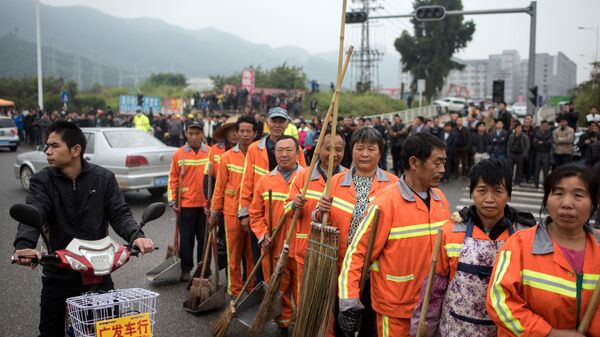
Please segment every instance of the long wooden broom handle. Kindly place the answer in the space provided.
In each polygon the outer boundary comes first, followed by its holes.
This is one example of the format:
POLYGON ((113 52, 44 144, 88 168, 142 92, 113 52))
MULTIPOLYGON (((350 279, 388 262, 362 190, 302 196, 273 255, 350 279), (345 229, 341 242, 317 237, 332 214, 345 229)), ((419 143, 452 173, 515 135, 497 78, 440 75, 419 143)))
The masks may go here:
MULTIPOLYGON (((268 208, 269 206, 268 215, 268 232, 270 237, 272 238, 273 226, 273 214, 272 210, 273 206, 272 195, 272 189, 269 189, 268 194, 268 208)), ((269 250, 269 263, 270 271, 273 271, 273 263, 272 254, 269 250)))
MULTIPOLYGON (((342 69, 343 47, 344 49, 345 30, 346 14, 347 0, 343 0, 342 4, 339 47, 338 60, 338 68, 335 91, 333 104, 334 108, 332 116, 331 129, 331 148, 334 148, 336 137, 334 136, 337 128, 337 120, 339 109, 339 101, 340 89, 344 78, 342 69)), ((323 194, 324 196, 329 197, 331 193, 331 178, 333 174, 333 166, 334 156, 330 155, 327 173, 327 179, 323 194)), ((325 213, 322 217, 321 222, 323 226, 327 225, 329 218, 329 214, 325 213)))
POLYGON ((207 265, 209 253, 210 251, 213 234, 212 230, 207 229, 209 233, 208 232, 208 237, 205 243, 205 246, 203 258, 202 264, 203 263, 200 277, 205 278, 205 276, 207 269, 207 265))
MULTIPOLYGON (((238 303, 241 298, 243 293, 244 293, 254 277, 255 274, 260 266, 263 259, 266 254, 266 252, 262 249, 261 254, 255 263, 254 267, 248 276, 240 292, 240 294, 233 302, 233 307, 235 307, 238 303)), ((278 223, 273 232, 272 241, 274 241, 286 218, 285 213, 280 219, 278 223)))
POLYGON ((217 238, 217 227, 214 227, 211 232, 213 234, 211 242, 213 257, 213 261, 215 268, 215 290, 219 289, 220 284, 219 265, 218 255, 217 238))
MULTIPOLYGON (((325 118, 315 149, 315 154, 319 153, 326 131, 327 125, 331 119, 332 105, 330 105, 325 118)), ((304 200, 311 177, 315 167, 317 154, 312 157, 305 183, 301 192, 301 195, 304 200)), ((241 294, 245 292, 265 255, 264 249, 257 260, 253 269, 249 275, 240 293, 241 294)), ((286 213, 280 219, 277 226, 275 228, 271 237, 274 240, 287 217, 286 213)), ((351 46, 348 52, 344 65, 343 75, 345 76, 350 60, 354 48, 351 46)), ((300 210, 295 210, 292 222, 292 227, 297 221, 297 219, 300 214, 300 210)), ((238 303, 242 296, 240 295, 234 301, 232 305, 235 307, 238 303)), ((335 94, 332 98, 332 103, 335 99, 335 94)), ((287 236, 291 236, 289 230, 287 236)))
POLYGON ((416 336, 419 337, 425 337, 427 333, 426 320, 426 315, 430 299, 433 280, 437 264, 438 257, 441 245, 442 239, 442 231, 441 229, 437 232, 435 244, 430 267, 428 278, 426 285, 425 293, 422 307, 420 315, 418 328, 416 336))
POLYGON ((379 209, 376 209, 373 218, 371 234, 368 242, 367 249, 365 257, 365 261, 362 272, 360 283, 359 294, 362 294, 367 278, 370 267, 370 261, 373 247, 374 243, 375 235, 378 229, 379 213, 379 209))
POLYGON ((577 330, 580 333, 585 335, 586 334, 595 312, 596 312, 598 305, 600 301, 600 280, 597 280, 596 287, 589 302, 583 317, 577 330))

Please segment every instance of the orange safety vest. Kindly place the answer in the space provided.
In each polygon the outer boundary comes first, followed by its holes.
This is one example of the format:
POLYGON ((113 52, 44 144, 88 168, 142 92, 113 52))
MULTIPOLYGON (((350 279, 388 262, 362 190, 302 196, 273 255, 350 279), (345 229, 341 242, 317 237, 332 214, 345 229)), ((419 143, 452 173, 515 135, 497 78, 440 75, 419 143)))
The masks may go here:
MULTIPOLYGON (((214 144, 210 147, 209 154, 209 160, 211 172, 213 177, 217 177, 220 165, 219 164, 221 160, 221 156, 227 151, 225 144, 223 142, 219 142, 214 144)), ((208 166, 204 173, 208 175, 208 166)))
MULTIPOLYGON (((298 172, 303 169, 299 164, 287 183, 279 172, 277 167, 267 175, 263 176, 257 183, 253 199, 249 209, 250 224, 251 230, 260 241, 268 232, 268 221, 269 207, 268 203, 269 197, 269 190, 272 190, 272 210, 273 222, 272 226, 274 231, 279 220, 286 212, 285 207, 291 186, 298 172)), ((272 249, 272 256, 277 257, 282 250, 287 231, 291 222, 291 217, 290 217, 281 225, 283 226, 275 238, 274 245, 272 249)), ((289 256, 294 257, 295 240, 291 240, 290 245, 289 256)))
POLYGON ((215 186, 212 199, 211 211, 215 213, 221 212, 225 215, 236 216, 237 214, 239 198, 239 191, 241 183, 245 156, 237 145, 223 154, 220 158, 220 163, 218 167, 215 186))
MULTIPOLYGON (((516 233, 509 238, 500 250, 492 273, 487 296, 487 311, 498 327, 498 336, 547 336, 551 328, 576 330, 578 324, 577 313, 582 317, 590 301, 591 296, 600 276, 600 234, 587 223, 584 228, 586 232, 585 257, 582 274, 577 275, 557 244, 548 233, 547 225, 544 220, 539 225, 516 233)), ((593 317, 586 336, 591 337, 600 337, 600 310, 596 310, 593 317)))
MULTIPOLYGON (((338 271, 341 270, 342 262, 348 246, 348 236, 356 201, 356 194, 353 179, 352 169, 344 173, 338 173, 331 178, 331 195, 333 199, 330 218, 330 225, 339 229, 340 232, 338 254, 338 271)), ((372 201, 385 187, 396 182, 398 177, 384 170, 377 168, 369 193, 369 200, 372 201)))
MULTIPOLYGON (((240 199, 238 213, 238 217, 243 217, 248 216, 248 208, 253 199, 253 195, 254 189, 258 181, 261 177, 266 175, 270 172, 269 167, 269 160, 266 147, 266 140, 268 135, 250 145, 246 154, 242 184, 240 192, 240 199)), ((305 156, 301 147, 298 154, 298 164, 303 167, 306 167, 305 156)))
POLYGON ((354 240, 349 245, 343 261, 342 268, 338 281, 338 286, 341 312, 356 306, 359 300, 359 285, 364 263, 371 263, 371 295, 373 308, 378 314, 396 318, 410 318, 418 299, 422 283, 428 273, 436 233, 449 219, 449 207, 446 198, 438 188, 432 188, 429 192, 430 208, 415 194, 401 177, 398 182, 383 189, 371 203, 367 214, 357 230, 354 240), (373 248, 370 261, 364 262, 368 242, 371 234, 375 209, 379 210, 378 230, 375 234, 373 248))
MULTIPOLYGON (((303 208, 296 227, 295 242, 295 256, 296 262, 303 264, 308 244, 308 240, 311 228, 312 216, 312 211, 316 208, 324 190, 326 182, 315 166, 305 197, 306 201, 303 208)), ((301 193, 304 186, 308 169, 304 169, 297 174, 291 187, 286 210, 291 208, 294 198, 301 193)), ((346 168, 340 166, 339 173, 347 172, 346 168)))
POLYGON ((205 207, 207 202, 203 189, 203 183, 205 167, 208 163, 208 147, 203 143, 196 154, 187 144, 178 149, 173 155, 169 176, 168 189, 168 200, 170 204, 176 203, 178 190, 181 186, 181 202, 180 207, 188 208, 197 207, 205 207), (181 175, 182 181, 179 180, 181 175))

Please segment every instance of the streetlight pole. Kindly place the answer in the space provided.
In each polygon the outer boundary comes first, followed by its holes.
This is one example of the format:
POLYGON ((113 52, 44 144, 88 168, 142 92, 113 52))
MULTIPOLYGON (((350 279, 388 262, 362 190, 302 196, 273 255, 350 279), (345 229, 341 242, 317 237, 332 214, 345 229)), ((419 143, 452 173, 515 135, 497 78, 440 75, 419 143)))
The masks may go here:
POLYGON ((577 28, 580 30, 589 30, 595 33, 596 37, 596 42, 594 58, 594 70, 596 67, 596 65, 598 61, 598 52, 600 35, 599 30, 600 27, 598 26, 597 25, 595 29, 591 27, 585 27, 581 26, 577 28))
POLYGON ((37 44, 37 66, 38 88, 38 105, 41 110, 45 109, 44 108, 43 97, 43 88, 42 65, 41 43, 40 22, 40 8, 39 10, 40 4, 38 0, 36 2, 36 22, 37 44))

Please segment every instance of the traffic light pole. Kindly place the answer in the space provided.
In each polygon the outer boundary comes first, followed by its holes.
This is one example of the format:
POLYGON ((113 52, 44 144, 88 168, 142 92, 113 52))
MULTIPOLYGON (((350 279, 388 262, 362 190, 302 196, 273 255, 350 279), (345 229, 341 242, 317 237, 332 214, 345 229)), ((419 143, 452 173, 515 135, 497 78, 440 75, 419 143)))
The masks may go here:
MULTIPOLYGON (((536 25, 537 5, 536 1, 532 1, 528 7, 522 8, 493 9, 491 10, 473 10, 469 11, 457 10, 450 10, 445 12, 445 16, 468 15, 478 15, 501 14, 525 13, 530 15, 531 19, 530 24, 530 33, 529 56, 528 66, 527 91, 527 97, 529 94, 529 89, 534 88, 535 78, 535 61, 536 39, 536 25)), ((368 17, 368 20, 400 18, 411 18, 415 17, 415 12, 408 14, 377 16, 372 16, 368 17)), ((533 115, 536 107, 527 98, 527 113, 533 115)))

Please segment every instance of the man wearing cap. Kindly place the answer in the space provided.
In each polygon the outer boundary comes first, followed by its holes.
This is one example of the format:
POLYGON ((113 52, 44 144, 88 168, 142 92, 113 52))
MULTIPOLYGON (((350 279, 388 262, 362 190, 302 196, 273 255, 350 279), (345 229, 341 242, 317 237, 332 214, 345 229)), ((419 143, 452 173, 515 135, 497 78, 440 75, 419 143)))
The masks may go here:
MULTIPOLYGON (((270 132, 259 140, 250 145, 245 160, 244 170, 240 192, 240 197, 238 215, 243 229, 250 233, 250 222, 248 209, 253 198, 253 194, 256 184, 261 177, 274 170, 277 165, 274 149, 277 142, 282 136, 290 120, 286 110, 278 107, 269 110, 267 118, 267 122, 270 132)), ((256 237, 252 234, 252 248, 256 260, 260 254, 256 237)), ((306 165, 304 155, 301 149, 298 154, 298 162, 300 166, 305 167, 306 165)), ((260 281, 262 276, 260 271, 257 276, 260 281)))
POLYGON ((199 262, 203 251, 204 235, 206 224, 206 217, 203 208, 207 206, 207 199, 203 190, 204 181, 204 171, 208 161, 209 148, 203 143, 204 136, 203 125, 200 121, 190 121, 186 126, 187 143, 173 154, 169 177, 168 192, 168 203, 179 216, 179 237, 180 245, 179 250, 182 270, 180 280, 185 282, 190 280, 190 272, 194 264, 193 256, 195 241, 198 240, 197 258, 199 262))

